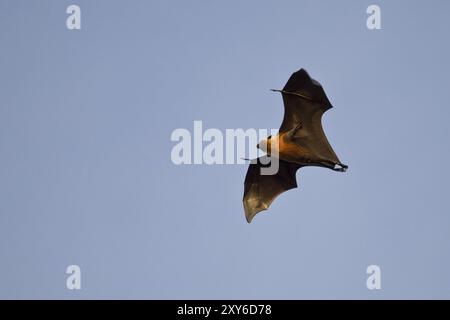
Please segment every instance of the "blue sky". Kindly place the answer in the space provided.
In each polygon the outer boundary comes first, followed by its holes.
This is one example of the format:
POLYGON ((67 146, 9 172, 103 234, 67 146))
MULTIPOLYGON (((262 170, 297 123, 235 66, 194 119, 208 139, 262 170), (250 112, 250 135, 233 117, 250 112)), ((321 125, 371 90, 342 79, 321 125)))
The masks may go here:
POLYGON ((366 9, 373 1, 129 1, 1 1, 0 6, 0 88, 0 297, 5 298, 357 298, 449 298, 450 276, 449 204, 448 200, 450 115, 448 110, 449 70, 448 16, 450 5, 447 1, 376 1, 381 8, 382 30, 369 31, 366 26, 366 9), (245 220, 242 205, 243 180, 247 169, 246 165, 195 165, 175 166, 170 159, 172 131, 177 128, 192 128, 194 119, 203 121, 204 128, 278 128, 284 115, 281 97, 268 89, 282 87, 291 73, 303 67, 322 84, 334 108, 323 117, 324 130, 342 162, 350 166, 345 175, 321 168, 304 168, 297 173, 299 188, 285 193, 249 225, 245 220), (77 3, 82 9, 82 30, 70 31, 65 27, 67 5, 77 3), (78 264, 82 271, 82 291, 66 290, 67 265, 78 264), (369 291, 366 287, 366 267, 372 264, 381 266, 382 290, 369 291))

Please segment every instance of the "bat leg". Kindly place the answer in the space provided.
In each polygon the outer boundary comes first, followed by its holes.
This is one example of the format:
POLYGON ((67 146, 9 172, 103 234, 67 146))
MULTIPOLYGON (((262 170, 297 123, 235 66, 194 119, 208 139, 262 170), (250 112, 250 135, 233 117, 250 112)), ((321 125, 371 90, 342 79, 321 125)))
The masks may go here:
POLYGON ((341 172, 345 172, 348 168, 348 166, 344 164, 340 163, 337 163, 324 160, 317 163, 317 165, 323 167, 328 168, 334 171, 341 172))

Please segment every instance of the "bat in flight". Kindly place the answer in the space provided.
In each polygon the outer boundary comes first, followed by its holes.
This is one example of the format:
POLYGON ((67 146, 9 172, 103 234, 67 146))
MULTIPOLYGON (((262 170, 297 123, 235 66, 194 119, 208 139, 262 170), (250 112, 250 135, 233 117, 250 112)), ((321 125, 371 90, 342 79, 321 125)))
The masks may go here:
POLYGON ((345 172, 348 166, 341 163, 328 141, 322 127, 321 120, 323 113, 332 107, 320 83, 310 77, 306 70, 302 69, 292 74, 282 91, 271 89, 282 94, 285 109, 284 116, 279 132, 276 136, 269 136, 258 143, 257 148, 267 153, 267 155, 254 160, 250 164, 245 178, 243 202, 247 222, 250 223, 257 213, 267 209, 277 196, 286 191, 297 187, 296 174, 298 169, 307 166, 318 166, 341 172, 345 172), (278 161, 278 169, 275 174, 262 174, 263 168, 267 168, 273 160, 278 161))

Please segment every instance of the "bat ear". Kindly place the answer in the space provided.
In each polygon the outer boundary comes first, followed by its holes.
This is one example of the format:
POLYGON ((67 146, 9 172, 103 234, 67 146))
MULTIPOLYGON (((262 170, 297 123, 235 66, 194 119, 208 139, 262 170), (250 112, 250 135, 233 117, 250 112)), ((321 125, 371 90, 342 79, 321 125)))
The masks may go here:
POLYGON ((308 97, 312 100, 320 103, 330 108, 333 107, 332 106, 323 89, 322 85, 317 81, 311 78, 305 69, 300 69, 300 70, 292 74, 282 91, 294 92, 308 97))

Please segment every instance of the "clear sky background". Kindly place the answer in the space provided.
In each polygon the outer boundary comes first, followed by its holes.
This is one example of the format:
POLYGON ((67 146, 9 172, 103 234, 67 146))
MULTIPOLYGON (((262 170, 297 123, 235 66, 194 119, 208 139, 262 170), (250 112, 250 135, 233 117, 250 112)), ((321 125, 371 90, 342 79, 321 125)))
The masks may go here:
POLYGON ((443 1, 110 1, 0 1, 0 298, 370 298, 450 298, 450 210, 449 199, 450 117, 448 97, 450 90, 449 1, 443 1), (284 115, 281 97, 268 89, 282 87, 291 73, 303 67, 322 84, 334 107, 324 115, 323 124, 330 143, 349 171, 343 174, 320 168, 305 168, 297 173, 299 188, 281 195, 266 212, 257 216, 249 226, 245 220, 242 205, 243 182, 247 165, 175 166, 170 160, 172 130, 180 127, 192 130, 193 120, 202 120, 205 128, 278 128, 284 115), (82 291, 67 291, 65 268, 74 263, 82 268, 82 291), (382 30, 369 31, 366 26, 366 6, 376 2, 382 9, 382 30), (77 3, 82 9, 82 30, 73 32, 66 28, 66 7, 77 3), (366 268, 373 263, 381 267, 382 290, 369 291, 366 287, 366 268))

